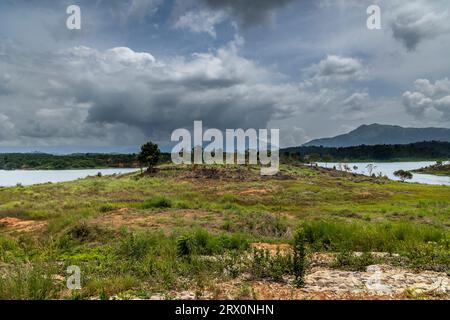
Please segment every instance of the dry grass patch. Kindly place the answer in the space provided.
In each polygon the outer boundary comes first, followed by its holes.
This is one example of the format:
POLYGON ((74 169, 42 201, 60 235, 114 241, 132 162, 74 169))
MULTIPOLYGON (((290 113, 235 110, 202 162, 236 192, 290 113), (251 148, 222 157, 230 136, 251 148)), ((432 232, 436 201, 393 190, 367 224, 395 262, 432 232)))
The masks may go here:
POLYGON ((173 227, 180 226, 198 226, 210 230, 218 230, 223 223, 223 215, 220 213, 215 213, 202 210, 188 209, 178 209, 159 211, 150 211, 144 212, 128 208, 123 208, 116 211, 111 212, 93 220, 92 223, 115 229, 126 227, 133 230, 142 229, 152 229, 159 230, 161 229, 168 233, 170 232, 173 227))

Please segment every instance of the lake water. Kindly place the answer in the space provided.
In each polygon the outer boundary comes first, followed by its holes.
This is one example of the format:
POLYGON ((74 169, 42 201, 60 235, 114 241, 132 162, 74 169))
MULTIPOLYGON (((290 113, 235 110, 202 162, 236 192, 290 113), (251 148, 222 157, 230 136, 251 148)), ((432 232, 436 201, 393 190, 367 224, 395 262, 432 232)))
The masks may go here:
MULTIPOLYGON (((374 162, 370 163, 345 163, 349 167, 351 172, 366 175, 370 175, 368 165, 373 164, 372 174, 378 175, 380 172, 383 176, 387 176, 389 179, 396 180, 400 180, 394 176, 394 171, 403 170, 409 171, 437 164, 433 161, 429 162, 425 161, 426 162, 401 162, 379 163, 374 162), (357 169, 354 168, 356 165, 357 169)), ((413 173, 413 178, 407 182, 412 182, 435 185, 450 185, 450 176, 438 176, 434 175, 413 173)), ((344 163, 317 163, 320 166, 330 168, 334 166, 339 170, 343 170, 344 163)))
MULTIPOLYGON (((90 176, 95 176, 99 171, 102 175, 123 174, 137 171, 140 169, 120 168, 112 168, 108 169, 67 170, 16 170, 10 171, 0 170, 0 187, 6 187, 15 186, 19 183, 23 185, 32 185, 50 182, 54 183, 71 181, 90 176)), ((381 174, 393 180, 400 180, 392 174, 398 170, 412 170, 436 164, 432 162, 403 162, 381 163, 371 163, 373 166, 372 174, 381 174)), ((413 179, 408 181, 426 184, 437 185, 450 185, 450 177, 446 176, 441 176, 413 173, 413 179)), ((346 163, 351 172, 362 174, 369 175, 368 163, 346 163), (356 165, 357 169, 354 168, 356 165)), ((343 163, 319 163, 320 166, 330 168, 334 166, 339 170, 343 170, 343 163)))
POLYGON ((107 169, 97 169, 75 170, 14 170, 10 171, 0 170, 0 187, 6 187, 15 186, 19 183, 23 185, 32 185, 50 182, 54 183, 71 181, 96 175, 100 172, 103 175, 122 174, 136 171, 140 169, 116 168, 111 168, 107 169))

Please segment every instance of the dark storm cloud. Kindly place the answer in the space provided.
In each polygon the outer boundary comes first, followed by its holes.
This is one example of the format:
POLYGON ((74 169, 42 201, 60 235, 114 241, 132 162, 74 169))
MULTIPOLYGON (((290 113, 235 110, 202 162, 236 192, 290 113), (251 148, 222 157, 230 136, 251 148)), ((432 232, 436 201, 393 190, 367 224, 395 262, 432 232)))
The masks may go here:
POLYGON ((411 51, 415 50, 422 41, 431 40, 443 34, 450 32, 450 15, 445 11, 440 13, 432 12, 425 13, 418 11, 411 11, 413 12, 403 13, 398 15, 393 22, 391 26, 394 38, 403 43, 408 50, 411 51))
POLYGON ((449 61, 445 54, 450 49, 446 1, 398 0, 378 0, 382 9, 383 30, 368 32, 365 22, 366 6, 359 1, 251 0, 79 0, 83 18, 81 31, 71 32, 65 28, 66 6, 75 2, 70 0, 17 1, 0 2, 0 145, 136 145, 150 138, 168 142, 172 130, 182 127, 191 127, 194 120, 203 120, 205 126, 220 128, 262 128, 267 126, 282 129, 281 144, 295 145, 311 139, 335 134, 367 122, 396 122, 402 125, 432 126, 450 118, 447 81, 435 82, 449 76, 449 61), (425 76, 429 81, 417 82, 420 86, 403 95, 404 87, 425 76), (280 14, 277 28, 263 28, 280 14), (258 29, 230 28, 230 22, 244 27, 264 26, 258 29), (399 50, 399 41, 411 51, 399 50), (5 35, 14 41, 3 39, 1 35, 5 35))
POLYGON ((169 140, 171 131, 181 127, 191 127, 194 120, 202 120, 205 126, 223 129, 230 128, 264 128, 273 116, 286 115, 296 109, 298 101, 302 98, 297 86, 277 83, 277 75, 240 56, 234 43, 212 52, 194 55, 188 58, 155 59, 150 53, 137 52, 125 47, 101 51, 86 47, 78 47, 51 54, 30 69, 21 69, 20 65, 33 66, 28 58, 22 57, 14 63, 0 62, 0 66, 13 76, 8 78, 8 88, 12 91, 6 96, 0 96, 0 119, 4 127, 9 127, 12 134, 11 139, 33 141, 44 140, 48 143, 63 140, 68 144, 90 141, 140 143, 146 136, 161 142, 169 140), (14 104, 14 109, 7 107, 14 104))
POLYGON ((295 1, 293 0, 242 0, 238 1, 232 0, 198 0, 210 8, 217 10, 227 10, 232 16, 236 18, 240 25, 246 27, 257 25, 266 24, 271 22, 277 9, 281 8, 295 1))

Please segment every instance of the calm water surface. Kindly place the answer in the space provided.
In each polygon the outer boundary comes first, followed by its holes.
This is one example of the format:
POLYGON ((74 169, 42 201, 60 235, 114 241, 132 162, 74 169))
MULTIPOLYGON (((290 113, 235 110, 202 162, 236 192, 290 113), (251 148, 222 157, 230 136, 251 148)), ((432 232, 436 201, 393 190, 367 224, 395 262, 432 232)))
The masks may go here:
MULTIPOLYGON (((377 162, 369 163, 346 163, 351 172, 367 175, 370 175, 370 169, 369 164, 373 164, 372 174, 378 175, 379 173, 393 180, 400 180, 392 174, 398 170, 405 170, 409 171, 436 164, 436 162, 428 162, 397 162, 375 163, 377 162)), ((413 173, 413 178, 407 182, 412 182, 435 185, 450 185, 450 176, 440 176, 434 175, 413 173)), ((334 166, 339 170, 343 170, 344 163, 319 163, 319 166, 331 168, 334 166)))
POLYGON ((100 172, 104 175, 120 174, 132 172, 139 170, 140 169, 118 168, 112 168, 108 169, 97 169, 75 170, 14 170, 10 171, 0 170, 0 187, 5 187, 16 186, 17 184, 30 185, 52 182, 53 183, 71 181, 96 175, 100 172))
MULTIPOLYGON (((103 175, 122 174, 132 172, 139 170, 134 168, 112 168, 110 169, 65 170, 16 170, 10 171, 0 170, 0 187, 5 187, 16 186, 17 184, 28 185, 38 184, 50 182, 54 183, 61 182, 71 181, 90 176, 95 176, 99 171, 103 175)), ((398 170, 412 170, 417 169, 435 164, 435 162, 405 162, 377 163, 373 162, 372 174, 381 174, 393 180, 400 180, 392 174, 398 170)), ((450 177, 446 176, 441 176, 413 173, 413 179, 408 182, 414 182, 435 185, 450 185, 450 177)), ((362 174, 369 175, 369 163, 346 163, 351 172, 362 174)), ((319 163, 320 166, 330 168, 334 166, 339 170, 344 170, 343 163, 319 163)))

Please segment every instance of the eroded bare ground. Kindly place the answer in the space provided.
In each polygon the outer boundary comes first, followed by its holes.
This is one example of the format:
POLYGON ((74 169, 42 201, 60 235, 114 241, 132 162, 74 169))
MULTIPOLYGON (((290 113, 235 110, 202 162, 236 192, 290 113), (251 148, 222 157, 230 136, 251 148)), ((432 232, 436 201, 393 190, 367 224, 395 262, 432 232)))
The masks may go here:
POLYGON ((295 288, 292 284, 292 279, 285 278, 283 283, 278 283, 267 280, 252 280, 248 274, 226 282, 221 282, 205 290, 173 292, 162 294, 154 294, 149 298, 154 300, 169 299, 246 299, 269 300, 302 300, 307 299, 322 300, 326 299, 341 300, 378 300, 417 299, 421 298, 432 299, 443 299, 447 300, 450 298, 449 289, 450 279, 446 274, 433 272, 421 272, 417 273, 410 270, 383 265, 370 266, 368 271, 360 272, 342 271, 329 268, 315 268, 307 274, 305 287, 300 289, 295 288), (377 274, 370 270, 377 269, 382 270, 379 277, 379 281, 375 281, 377 274))
POLYGON ((4 217, 0 219, 0 230, 7 233, 14 232, 26 232, 24 233, 33 232, 39 230, 46 226, 47 222, 43 221, 29 220, 21 219, 13 217, 4 217))
MULTIPOLYGON (((450 300, 450 277, 445 273, 429 271, 419 271, 382 264, 369 266, 365 271, 351 271, 339 270, 331 267, 335 255, 331 253, 315 253, 309 257, 311 266, 305 278, 305 287, 297 288, 293 285, 294 279, 290 277, 284 277, 283 281, 277 282, 269 280, 253 280, 250 274, 242 274, 238 278, 224 282, 220 281, 207 285, 200 289, 181 291, 174 291, 162 294, 154 294, 148 298, 155 300, 174 299, 188 300, 193 299, 219 299, 223 300, 238 299, 277 300, 374 300, 436 299, 450 300)), ((277 245, 262 243, 254 243, 252 248, 267 250, 272 254, 281 253, 286 253, 292 249, 286 244, 277 245)), ((135 299, 135 296, 114 296, 113 299, 135 299)), ((384 253, 372 253, 376 256, 384 256, 384 253)))
MULTIPOLYGON (((450 279, 445 273, 429 272, 415 272, 410 270, 383 265, 369 266, 369 271, 359 272, 344 271, 322 267, 313 269, 307 274, 305 287, 300 289, 295 288, 292 284, 293 279, 285 278, 283 283, 278 283, 267 280, 252 280, 250 276, 245 274, 235 279, 225 282, 218 282, 206 289, 200 290, 174 291, 163 294, 154 294, 149 298, 153 300, 178 299, 186 300, 193 299, 219 299, 223 300, 236 299, 279 300, 325 300, 329 299, 338 300, 383 300, 428 299, 441 299, 446 300, 450 299, 449 289, 450 279), (381 270, 379 280, 375 281, 377 276, 373 269, 381 270)), ((134 297, 116 296, 115 299, 135 299, 134 297)))

